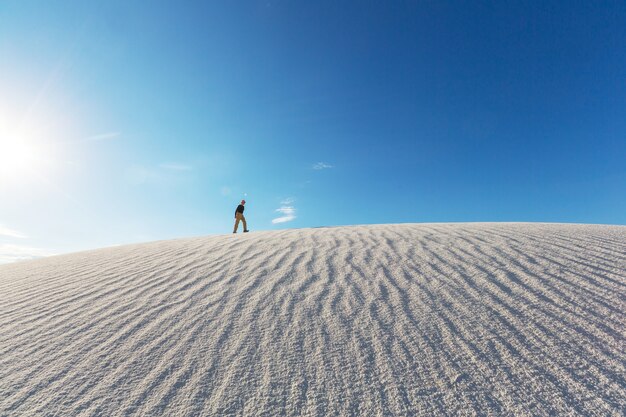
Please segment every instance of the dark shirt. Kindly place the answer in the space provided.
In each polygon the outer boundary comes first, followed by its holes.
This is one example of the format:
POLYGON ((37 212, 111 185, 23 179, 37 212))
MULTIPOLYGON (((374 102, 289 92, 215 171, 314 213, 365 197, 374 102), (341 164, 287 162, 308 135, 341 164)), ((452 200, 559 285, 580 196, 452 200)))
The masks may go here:
POLYGON ((244 205, 239 204, 241 205, 238 205, 235 212, 235 216, 236 218, 236 214, 239 213, 243 214, 245 206, 244 208, 244 205))

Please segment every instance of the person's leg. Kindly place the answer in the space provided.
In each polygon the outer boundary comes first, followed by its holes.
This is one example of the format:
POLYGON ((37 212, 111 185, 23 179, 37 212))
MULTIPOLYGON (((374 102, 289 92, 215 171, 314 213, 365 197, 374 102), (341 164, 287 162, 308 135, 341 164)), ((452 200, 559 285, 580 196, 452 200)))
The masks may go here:
POLYGON ((243 227, 244 231, 247 231, 248 230, 246 220, 244 215, 242 213, 241 218, 241 219, 243 223, 243 227))
MULTIPOLYGON (((236 218, 235 222, 234 227, 233 233, 236 233, 237 231, 240 219, 239 215, 237 215, 236 218)), ((244 228, 245 230, 245 227, 244 228)))

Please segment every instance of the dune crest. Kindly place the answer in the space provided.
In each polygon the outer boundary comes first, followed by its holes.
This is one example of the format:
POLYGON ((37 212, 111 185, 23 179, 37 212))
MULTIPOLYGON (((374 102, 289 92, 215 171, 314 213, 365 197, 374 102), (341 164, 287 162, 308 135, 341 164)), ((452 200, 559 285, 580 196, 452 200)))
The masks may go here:
POLYGON ((283 416, 580 415, 620 415, 626 408, 626 226, 495 224, 402 224, 291 230, 183 239, 104 249, 0 266, 0 415, 116 416, 129 415, 206 416, 222 415, 283 416))

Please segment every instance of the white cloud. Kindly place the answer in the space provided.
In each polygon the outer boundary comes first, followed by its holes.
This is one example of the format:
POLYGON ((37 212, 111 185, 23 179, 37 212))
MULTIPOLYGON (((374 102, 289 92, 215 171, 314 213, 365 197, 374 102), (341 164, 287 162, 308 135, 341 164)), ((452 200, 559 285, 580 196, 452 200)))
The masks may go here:
POLYGON ((272 221, 273 224, 276 224, 288 222, 293 220, 296 218, 296 214, 295 216, 296 209, 294 207, 290 206, 283 206, 278 209, 274 210, 277 212, 282 214, 282 216, 274 219, 272 221))
POLYGON ((28 237, 22 233, 18 231, 13 230, 0 225, 0 236, 22 239, 23 239, 28 237))
POLYGON ((118 137, 122 134, 119 132, 106 132, 108 133, 103 133, 95 135, 89 137, 84 139, 86 141, 99 141, 113 139, 118 137))
POLYGON ((183 172, 191 171, 193 167, 189 165, 177 163, 162 163, 157 166, 159 167, 151 166, 134 165, 126 169, 126 176, 130 183, 134 185, 140 185, 148 183, 162 183, 180 178, 183 172))
POLYGON ((149 182, 155 181, 160 178, 159 174, 154 170, 147 168, 143 166, 136 165, 129 167, 126 171, 126 176, 131 184, 136 185, 140 185, 149 182))
POLYGON ((44 257, 55 255, 55 253, 45 249, 28 247, 24 246, 9 244, 0 244, 0 263, 8 263, 25 260, 29 260, 44 257))
POLYGON ((312 168, 315 170, 319 170, 332 168, 333 166, 324 162, 319 162, 315 164, 314 164, 312 168))
POLYGON ((194 168, 193 167, 189 165, 177 163, 164 163, 159 165, 160 167, 161 168, 173 171, 190 171, 194 168))
POLYGON ((296 198, 290 197, 285 199, 284 200, 280 202, 281 206, 288 206, 294 203, 296 198))

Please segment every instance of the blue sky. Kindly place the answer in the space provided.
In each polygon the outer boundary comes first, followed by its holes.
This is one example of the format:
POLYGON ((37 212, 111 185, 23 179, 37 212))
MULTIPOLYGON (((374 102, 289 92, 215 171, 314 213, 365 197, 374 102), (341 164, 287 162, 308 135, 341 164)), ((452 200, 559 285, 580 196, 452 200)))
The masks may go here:
POLYGON ((375 223, 488 221, 564 222, 626 224, 626 4, 622 1, 590 2, 447 2, 251 1, 207 2, 49 1, 10 0, 0 3, 0 251, 6 260, 133 242, 231 232, 234 208, 242 197, 248 201, 246 212, 251 230, 375 223))

